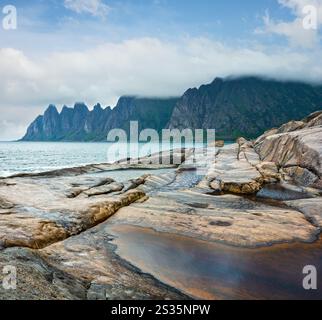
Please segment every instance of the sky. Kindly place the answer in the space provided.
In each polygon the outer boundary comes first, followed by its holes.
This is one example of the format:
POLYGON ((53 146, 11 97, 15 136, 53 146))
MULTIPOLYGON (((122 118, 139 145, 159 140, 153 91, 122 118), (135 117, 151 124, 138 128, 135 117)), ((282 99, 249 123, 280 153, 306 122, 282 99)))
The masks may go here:
POLYGON ((131 95, 160 97, 181 96, 188 88, 211 82, 216 77, 256 75, 285 80, 300 80, 322 84, 322 44, 321 37, 322 15, 322 0, 128 0, 0 0, 0 69, 0 140, 13 140, 23 136, 29 123, 50 104, 56 104, 59 110, 63 105, 73 106, 74 102, 84 102, 90 107, 99 102, 104 106, 114 106, 121 95, 131 95), (9 12, 4 12, 7 5, 13 5, 17 12, 17 28, 8 30, 2 25, 9 12))

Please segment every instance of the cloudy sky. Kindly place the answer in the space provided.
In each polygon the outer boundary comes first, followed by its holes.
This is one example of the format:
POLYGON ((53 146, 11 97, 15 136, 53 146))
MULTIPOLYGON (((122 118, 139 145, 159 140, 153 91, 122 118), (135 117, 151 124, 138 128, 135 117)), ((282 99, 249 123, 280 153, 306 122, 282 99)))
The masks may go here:
POLYGON ((150 96, 179 96, 188 88, 212 81, 217 76, 256 74, 282 79, 298 79, 322 83, 322 48, 321 44, 322 0, 139 0, 0 0, 0 22, 6 16, 2 9, 9 3, 17 8, 17 30, 5 30, 0 23, 0 141, 22 137, 29 122, 51 103, 60 108, 64 104, 72 106, 75 101, 83 101, 91 106, 98 102, 105 106, 113 106, 121 95, 128 94, 150 96), (316 28, 303 28, 303 21, 308 17, 303 8, 313 7, 317 12, 316 28))

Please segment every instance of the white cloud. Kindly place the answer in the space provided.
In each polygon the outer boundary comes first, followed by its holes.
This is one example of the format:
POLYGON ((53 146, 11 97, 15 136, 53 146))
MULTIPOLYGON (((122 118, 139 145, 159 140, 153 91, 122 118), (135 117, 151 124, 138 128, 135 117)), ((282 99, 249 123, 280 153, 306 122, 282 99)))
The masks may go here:
POLYGON ((312 48, 318 45, 320 40, 319 33, 319 29, 322 24, 322 0, 278 0, 279 4, 284 7, 290 9, 295 18, 291 21, 277 21, 271 18, 268 10, 263 18, 264 24, 264 28, 259 28, 254 32, 259 33, 267 33, 276 34, 287 38, 292 46, 298 46, 306 48, 312 48), (315 9, 317 16, 317 23, 316 28, 305 28, 304 23, 306 17, 313 12, 303 10, 309 7, 315 9))
POLYGON ((35 107, 31 106, 25 107, 21 106, 17 107, 11 105, 5 108, 2 104, 0 108, 1 113, 0 122, 0 141, 8 141, 21 138, 26 132, 26 125, 30 123, 34 120, 35 116, 41 113, 43 113, 44 109, 43 107, 35 107))
POLYGON ((99 16, 104 17, 109 13, 110 9, 111 8, 107 5, 101 0, 64 0, 64 4, 66 8, 71 10, 77 13, 86 13, 90 14, 94 16, 99 16))
MULTIPOLYGON (((139 38, 116 43, 107 43, 84 51, 62 52, 51 54, 41 59, 25 55, 23 52, 10 48, 0 49, 0 102, 1 118, 8 120, 7 127, 9 122, 21 127, 25 126, 51 102, 59 106, 63 104, 71 105, 76 101, 84 101, 91 106, 98 102, 104 105, 114 105, 118 97, 125 94, 133 94, 145 96, 171 96, 180 95, 191 86, 197 86, 210 81, 217 76, 253 74, 275 77, 282 79, 297 79, 317 81, 322 81, 322 65, 317 64, 321 56, 321 51, 312 51, 308 53, 297 52, 284 48, 268 49, 264 47, 231 47, 218 42, 202 38, 188 38, 182 41, 166 42, 153 38, 139 38)), ((13 130, 6 132, 3 127, 0 133, 0 140, 12 134, 13 130)), ((11 138, 17 138, 22 134, 20 130, 11 138)))
POLYGON ((16 138, 16 139, 20 138, 25 134, 26 130, 25 125, 22 123, 17 124, 15 121, 9 121, 0 119, 1 137, 1 141, 11 141, 16 138))

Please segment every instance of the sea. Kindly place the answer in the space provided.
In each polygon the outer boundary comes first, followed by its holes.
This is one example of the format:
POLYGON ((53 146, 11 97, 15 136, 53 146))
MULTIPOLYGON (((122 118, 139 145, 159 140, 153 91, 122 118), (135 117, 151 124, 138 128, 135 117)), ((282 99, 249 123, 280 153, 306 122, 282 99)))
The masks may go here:
MULTIPOLYGON (((122 152, 116 152, 113 148, 115 144, 104 142, 91 142, 87 143, 79 142, 0 142, 0 177, 7 177, 11 175, 23 173, 35 173, 90 164, 105 163, 112 163, 118 160, 130 157, 134 159, 138 155, 142 157, 159 150, 159 144, 151 144, 151 148, 146 148, 146 144, 139 144, 139 153, 129 145, 123 146, 122 152)), ((168 150, 171 148, 180 148, 180 144, 169 147, 165 146, 161 150, 168 150)), ((188 144, 184 147, 192 147, 192 144, 188 144)))

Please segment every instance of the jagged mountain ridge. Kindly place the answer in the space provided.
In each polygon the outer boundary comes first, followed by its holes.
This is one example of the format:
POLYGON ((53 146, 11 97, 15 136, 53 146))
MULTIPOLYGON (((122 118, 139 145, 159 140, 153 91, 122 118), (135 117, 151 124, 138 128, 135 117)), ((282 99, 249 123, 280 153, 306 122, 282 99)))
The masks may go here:
POLYGON ((147 98, 125 97, 121 97, 118 102, 115 108, 111 109, 110 107, 103 109, 100 104, 95 105, 93 110, 89 111, 88 107, 83 103, 76 103, 73 109, 65 106, 60 113, 54 105, 50 105, 43 116, 38 116, 34 122, 28 127, 26 135, 22 138, 22 141, 102 141, 106 140, 107 133, 114 128, 124 129, 129 134, 130 121, 139 121, 139 130, 146 128, 152 128, 159 131, 166 127, 178 98, 160 99, 147 98))
POLYGON ((139 122, 139 130, 150 128, 160 131, 165 128, 216 129, 218 138, 230 140, 243 136, 250 138, 256 137, 269 128, 278 126, 292 119, 301 119, 309 114, 322 108, 322 87, 298 82, 283 82, 252 77, 233 78, 223 79, 217 78, 210 84, 187 90, 181 98, 162 99, 154 98, 121 97, 114 109, 108 107, 104 109, 98 103, 91 112, 84 103, 78 103, 72 108, 64 107, 59 114, 55 106, 50 105, 43 116, 39 116, 29 127, 22 141, 104 141, 109 131, 115 128, 120 128, 129 132, 129 122, 135 120, 139 122))

